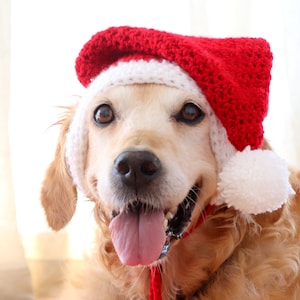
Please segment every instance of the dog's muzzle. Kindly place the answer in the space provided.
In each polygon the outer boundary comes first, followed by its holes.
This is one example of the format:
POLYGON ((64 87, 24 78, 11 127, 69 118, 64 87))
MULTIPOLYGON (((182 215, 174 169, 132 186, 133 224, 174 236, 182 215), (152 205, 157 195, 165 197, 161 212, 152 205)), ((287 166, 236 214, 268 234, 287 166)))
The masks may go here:
POLYGON ((119 199, 124 202, 124 207, 119 211, 113 211, 112 215, 112 219, 109 227, 111 232, 112 240, 116 251, 122 263, 128 265, 149 265, 166 255, 173 240, 181 238, 190 221, 193 210, 198 197, 198 193, 201 188, 197 185, 193 186, 185 198, 178 206, 175 214, 163 209, 157 208, 153 199, 159 199, 158 185, 161 180, 163 169, 159 158, 151 152, 147 151, 128 150, 121 153, 114 162, 113 169, 113 178, 119 199), (152 200, 149 200, 150 195, 152 200))

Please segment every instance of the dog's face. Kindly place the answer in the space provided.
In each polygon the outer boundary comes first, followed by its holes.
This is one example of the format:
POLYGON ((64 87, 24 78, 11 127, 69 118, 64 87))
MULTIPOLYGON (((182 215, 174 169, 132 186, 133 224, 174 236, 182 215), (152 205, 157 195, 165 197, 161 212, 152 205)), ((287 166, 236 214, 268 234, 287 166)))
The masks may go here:
MULTIPOLYGON (((165 256, 168 250, 185 231, 189 231, 195 225, 216 192, 217 172, 216 161, 212 151, 210 137, 210 120, 204 98, 179 89, 156 84, 140 84, 113 87, 92 99, 88 105, 85 117, 88 135, 86 149, 82 149, 86 155, 84 161, 84 188, 89 198, 96 202, 95 216, 100 225, 109 226, 111 240, 122 263, 126 265, 149 265, 165 256)), ((77 194, 66 161, 66 138, 75 110, 71 110, 61 124, 61 132, 54 160, 48 169, 42 186, 41 199, 49 225, 56 230, 63 228, 71 219, 75 211, 77 194)))
POLYGON ((179 235, 189 226, 193 225, 216 191, 216 163, 212 152, 209 134, 210 124, 203 99, 182 90, 161 85, 146 84, 113 87, 93 99, 88 109, 88 148, 86 162, 86 187, 95 201, 100 201, 106 217, 111 219, 110 228, 114 245, 122 262, 127 265, 150 264, 161 256, 163 246, 168 247, 166 240, 166 232, 169 237, 179 235))

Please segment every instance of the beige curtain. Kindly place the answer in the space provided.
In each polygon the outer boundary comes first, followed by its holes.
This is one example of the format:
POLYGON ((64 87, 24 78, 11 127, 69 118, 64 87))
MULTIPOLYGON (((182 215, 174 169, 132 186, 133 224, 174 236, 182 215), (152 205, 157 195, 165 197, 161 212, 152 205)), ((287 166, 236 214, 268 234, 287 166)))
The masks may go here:
POLYGON ((58 128, 48 128, 56 119, 58 112, 53 106, 73 103, 72 95, 79 95, 83 92, 73 70, 75 57, 83 44, 92 34, 109 26, 125 25, 152 27, 184 34, 192 34, 210 36, 262 36, 270 41, 274 56, 269 115, 265 123, 266 135, 278 153, 295 166, 300 166, 300 142, 298 135, 300 128, 300 94, 298 81, 300 68, 299 54, 300 50, 300 0, 188 0, 152 0, 146 11, 144 1, 136 0, 86 1, 56 0, 0 0, 0 300, 32 299, 34 294, 36 300, 55 298, 61 288, 64 279, 63 266, 65 262, 71 262, 75 269, 79 264, 84 246, 89 244, 93 234, 92 207, 85 201, 79 201, 76 214, 70 225, 63 232, 55 233, 48 229, 39 201, 39 189, 46 168, 53 156, 58 128))
POLYGON ((0 0, 0 299, 6 300, 29 299, 33 299, 31 284, 31 278, 25 257, 20 235, 19 235, 16 224, 16 214, 14 202, 14 190, 12 182, 11 162, 8 131, 9 106, 10 100, 10 1, 0 0))

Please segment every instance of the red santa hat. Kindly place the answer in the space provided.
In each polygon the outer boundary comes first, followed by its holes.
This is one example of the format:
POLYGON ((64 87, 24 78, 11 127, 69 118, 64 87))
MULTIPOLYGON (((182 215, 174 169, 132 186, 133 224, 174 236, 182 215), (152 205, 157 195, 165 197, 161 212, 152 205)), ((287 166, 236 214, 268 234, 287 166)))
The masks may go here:
POLYGON ((76 61, 76 70, 79 81, 87 88, 87 92, 78 107, 68 133, 66 147, 66 157, 74 184, 84 193, 84 161, 87 139, 86 110, 91 100, 99 93, 112 86, 140 83, 156 83, 188 90, 206 99, 208 115, 211 125, 211 142, 218 166, 218 196, 212 201, 217 205, 225 203, 243 212, 256 214, 275 210, 282 206, 293 192, 289 182, 289 171, 286 163, 273 152, 261 149, 264 135, 262 123, 267 113, 268 108, 269 86, 271 76, 272 56, 269 45, 263 38, 228 38, 222 39, 179 35, 151 29, 126 27, 114 27, 97 33, 85 44, 76 61))

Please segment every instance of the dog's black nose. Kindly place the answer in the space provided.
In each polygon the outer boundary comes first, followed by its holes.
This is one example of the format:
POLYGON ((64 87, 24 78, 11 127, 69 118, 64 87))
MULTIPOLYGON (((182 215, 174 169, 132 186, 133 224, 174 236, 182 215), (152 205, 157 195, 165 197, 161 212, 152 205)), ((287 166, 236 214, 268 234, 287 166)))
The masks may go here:
POLYGON ((148 151, 124 151, 118 156, 114 162, 114 168, 116 176, 120 177, 123 183, 129 186, 138 186, 143 185, 148 183, 158 175, 161 169, 161 165, 160 161, 157 156, 152 153, 148 151))

